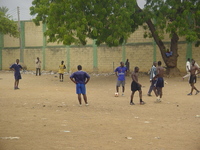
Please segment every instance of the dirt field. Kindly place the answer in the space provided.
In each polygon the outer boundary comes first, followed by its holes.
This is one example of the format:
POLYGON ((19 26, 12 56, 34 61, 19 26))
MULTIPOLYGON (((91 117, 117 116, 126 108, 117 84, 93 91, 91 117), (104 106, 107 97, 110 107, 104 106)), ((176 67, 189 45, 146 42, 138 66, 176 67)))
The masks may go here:
MULTIPOLYGON (((56 75, 48 75, 36 76, 33 74, 22 74, 22 80, 20 80, 20 90, 13 90, 14 78, 12 72, 0 72, 0 150, 200 150, 200 95, 186 96, 191 91, 187 79, 182 82, 181 77, 166 79, 168 83, 163 89, 164 95, 161 103, 154 103, 156 96, 152 93, 152 97, 147 97, 147 92, 150 84, 148 76, 138 77, 143 86, 143 100, 147 103, 144 105, 139 105, 138 91, 134 97, 135 106, 129 105, 130 95, 130 90, 131 78, 127 77, 125 96, 114 97, 116 80, 114 75, 107 76, 103 75, 97 76, 91 74, 91 79, 87 86, 87 93, 89 105, 80 107, 75 92, 75 85, 70 80, 68 75, 65 75, 64 82, 60 82, 56 75)), ((200 89, 200 80, 196 83, 196 87, 200 89)))

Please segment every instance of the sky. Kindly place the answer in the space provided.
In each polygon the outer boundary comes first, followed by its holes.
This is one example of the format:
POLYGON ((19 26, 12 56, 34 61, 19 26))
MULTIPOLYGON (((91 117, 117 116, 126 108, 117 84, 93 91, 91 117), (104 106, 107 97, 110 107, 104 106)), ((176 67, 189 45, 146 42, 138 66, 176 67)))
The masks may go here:
MULTIPOLYGON (((20 20, 30 20, 34 18, 34 16, 31 16, 30 13, 29 9, 32 5, 32 1, 34 0, 0 0, 0 7, 2 7, 3 6, 8 8, 9 9, 8 14, 12 16, 11 19, 15 20, 16 21, 18 20, 17 9, 18 6, 19 8, 20 20)), ((138 4, 142 9, 144 5, 146 1, 146 0, 137 0, 138 4)))

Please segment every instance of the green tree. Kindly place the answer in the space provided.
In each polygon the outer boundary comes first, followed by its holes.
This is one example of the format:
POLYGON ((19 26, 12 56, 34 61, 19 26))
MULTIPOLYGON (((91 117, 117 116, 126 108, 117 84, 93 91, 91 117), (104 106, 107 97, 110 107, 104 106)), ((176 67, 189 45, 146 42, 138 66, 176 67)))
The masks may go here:
POLYGON ((10 18, 8 14, 7 15, 8 9, 9 8, 4 7, 0 7, 0 33, 6 34, 10 34, 8 35, 15 37, 19 37, 19 34, 17 25, 14 21, 9 19, 10 18))
POLYGON ((47 24, 47 29, 44 35, 49 36, 49 42, 62 42, 66 45, 77 44, 81 44, 85 45, 87 43, 86 38, 97 39, 97 45, 105 42, 108 46, 118 46, 127 40, 131 33, 133 33, 138 27, 138 26, 146 24, 143 28, 148 29, 144 34, 144 37, 153 37, 159 48, 163 59, 167 67, 167 73, 179 72, 177 67, 178 51, 178 45, 179 37, 185 37, 188 42, 196 41, 200 38, 199 31, 200 30, 198 25, 200 16, 199 10, 200 4, 199 0, 147 0, 144 9, 141 9, 137 4, 136 0, 75 0, 77 1, 69 0, 33 0, 32 5, 34 6, 30 7, 31 15, 37 15, 33 20, 37 26, 41 21, 47 24), (173 52, 172 56, 168 57, 164 54, 168 51, 163 41, 166 34, 168 34, 171 41, 169 51, 173 52))
POLYGON ((200 13, 200 1, 198 0, 167 0, 163 1, 159 0, 147 0, 147 2, 144 9, 142 10, 137 6, 139 12, 144 16, 144 20, 147 25, 150 32, 150 33, 146 32, 144 37, 148 36, 153 37, 159 48, 163 59, 167 67, 167 73, 170 74, 175 74, 179 73, 179 71, 177 67, 178 51, 178 45, 179 37, 185 37, 185 40, 189 42, 193 42, 197 41, 196 45, 198 45, 198 39, 200 39, 199 25, 200 13), (169 50, 163 42, 164 38, 163 37, 167 34, 171 40, 169 48, 169 50), (173 53, 171 57, 166 56, 166 51, 171 51, 173 53))
POLYGON ((98 45, 104 42, 110 46, 116 46, 123 43, 128 37, 132 31, 132 27, 130 26, 135 21, 131 17, 134 11, 135 7, 135 2, 132 0, 75 0, 34 0, 32 3, 33 6, 30 8, 31 12, 31 15, 36 15, 36 18, 32 20, 39 26, 40 21, 47 24, 47 30, 45 33, 45 35, 49 36, 49 42, 56 42, 54 41, 62 42, 66 45, 77 44, 86 44, 86 38, 97 39, 97 43, 98 45))

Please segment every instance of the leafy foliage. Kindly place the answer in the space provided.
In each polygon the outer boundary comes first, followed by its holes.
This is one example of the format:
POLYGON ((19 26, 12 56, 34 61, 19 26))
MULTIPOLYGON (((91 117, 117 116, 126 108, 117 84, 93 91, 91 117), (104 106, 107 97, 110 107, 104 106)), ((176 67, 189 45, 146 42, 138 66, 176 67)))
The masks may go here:
MULTIPOLYGON (((143 25, 149 19, 153 21, 154 28, 156 29, 154 33, 161 39, 163 39, 167 32, 172 39, 173 34, 186 37, 186 40, 190 42, 197 41, 200 37, 200 0, 147 0, 143 10, 138 7, 136 0, 66 0, 33 0, 32 5, 34 6, 30 7, 31 15, 37 15, 33 20, 37 26, 42 22, 47 24, 47 30, 44 34, 49 37, 48 42, 62 42, 66 45, 77 44, 81 44, 85 45, 87 42, 86 38, 97 39, 97 44, 105 43, 110 46, 118 46, 127 40, 130 34, 136 30, 139 25, 143 25)), ((144 33, 144 37, 153 37, 152 33, 148 30, 144 33)), ((148 29, 147 26, 144 28, 148 29)), ((200 43, 200 41, 196 43, 200 43)))
POLYGON ((36 25, 40 25, 40 21, 47 24, 47 30, 45 33, 45 35, 49 36, 49 42, 62 42, 66 45, 77 44, 81 44, 85 45, 87 43, 86 38, 97 39, 96 44, 98 45, 105 42, 108 46, 117 46, 127 40, 129 36, 133 31, 134 21, 131 17, 135 11, 135 0, 75 0, 34 0, 32 3, 33 6, 30 9, 32 15, 37 15, 34 21, 36 25))
POLYGON ((200 5, 200 1, 198 0, 167 0, 163 1, 157 0, 147 0, 144 11, 145 11, 149 18, 153 18, 154 20, 154 24, 157 33, 161 39, 166 33, 170 35, 171 38, 174 33, 175 33, 180 37, 186 37, 187 42, 192 42, 197 41, 200 37, 199 33, 200 5))
POLYGON ((19 37, 19 34, 17 25, 14 21, 9 19, 9 15, 7 14, 6 14, 8 10, 6 7, 0 7, 0 33, 6 34, 10 34, 8 35, 15 37, 19 37))

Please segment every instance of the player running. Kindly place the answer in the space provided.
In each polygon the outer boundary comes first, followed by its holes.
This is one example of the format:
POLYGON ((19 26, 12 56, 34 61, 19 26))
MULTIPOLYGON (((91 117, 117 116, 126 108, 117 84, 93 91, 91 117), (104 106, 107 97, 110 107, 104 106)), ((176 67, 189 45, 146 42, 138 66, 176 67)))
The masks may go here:
POLYGON ((162 64, 161 61, 158 61, 158 67, 156 69, 156 76, 152 79, 157 81, 155 81, 155 83, 154 88, 156 89, 155 92, 157 98, 156 102, 161 102, 161 99, 163 94, 162 89, 164 86, 164 78, 163 80, 164 74, 164 68, 160 65, 162 64))
POLYGON ((192 65, 190 69, 188 67, 188 69, 190 73, 190 78, 189 82, 191 86, 191 92, 187 95, 192 95, 194 89, 195 91, 196 89, 196 94, 194 95, 197 95, 200 91, 198 90, 197 89, 194 85, 196 82, 197 81, 196 74, 200 73, 200 68, 199 68, 195 65, 195 61, 193 59, 192 61, 192 65), (197 73, 195 72, 198 71, 197 73))

